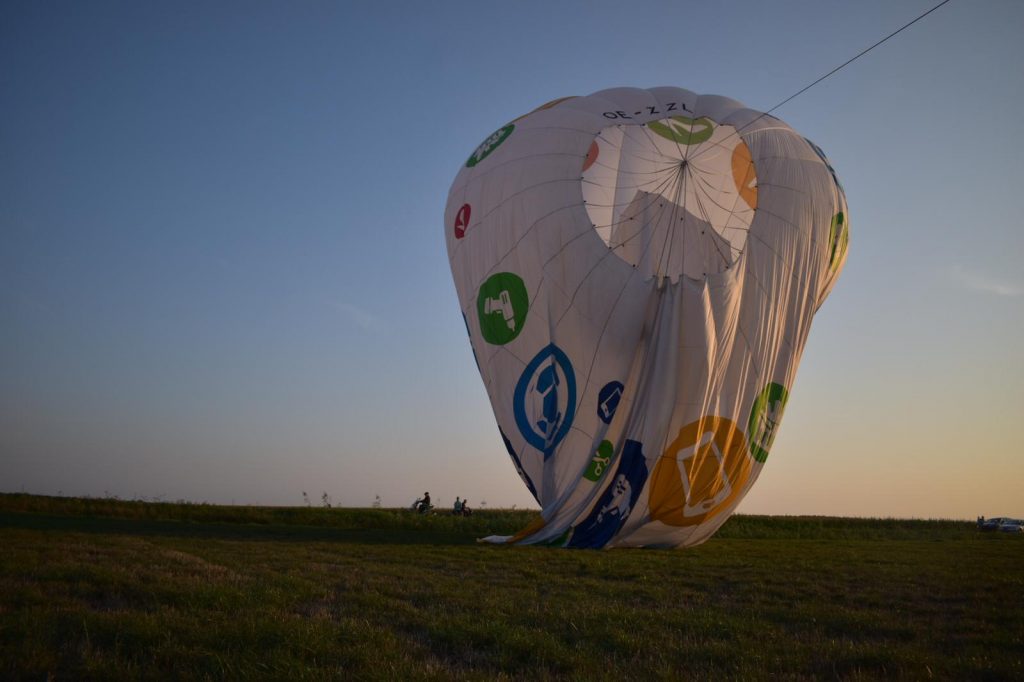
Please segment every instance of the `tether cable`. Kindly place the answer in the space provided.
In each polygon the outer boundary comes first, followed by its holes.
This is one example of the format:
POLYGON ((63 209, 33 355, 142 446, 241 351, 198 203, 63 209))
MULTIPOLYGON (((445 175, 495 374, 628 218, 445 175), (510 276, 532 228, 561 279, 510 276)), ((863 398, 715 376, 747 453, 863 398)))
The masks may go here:
MULTIPOLYGON (((740 127, 735 129, 730 135, 718 143, 719 145, 723 142, 738 134, 758 121, 781 107, 858 59, 919 21, 949 2, 951 0, 944 0, 938 4, 899 28, 848 60, 767 110, 760 114, 752 120, 740 127)), ((694 159, 700 156, 704 152, 698 152, 694 159)))
POLYGON ((944 0, 938 4, 903 26, 888 35, 869 47, 800 90, 764 112, 764 114, 769 114, 811 88, 834 74, 893 37, 949 2, 951 0, 944 0))

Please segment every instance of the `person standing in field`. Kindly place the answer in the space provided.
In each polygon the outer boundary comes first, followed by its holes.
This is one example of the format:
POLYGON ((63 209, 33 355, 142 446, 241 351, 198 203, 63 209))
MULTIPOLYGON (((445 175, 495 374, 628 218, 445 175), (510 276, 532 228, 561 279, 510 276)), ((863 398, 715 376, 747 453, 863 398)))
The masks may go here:
POLYGON ((457 495, 453 508, 453 515, 463 515, 463 508, 464 504, 457 495))

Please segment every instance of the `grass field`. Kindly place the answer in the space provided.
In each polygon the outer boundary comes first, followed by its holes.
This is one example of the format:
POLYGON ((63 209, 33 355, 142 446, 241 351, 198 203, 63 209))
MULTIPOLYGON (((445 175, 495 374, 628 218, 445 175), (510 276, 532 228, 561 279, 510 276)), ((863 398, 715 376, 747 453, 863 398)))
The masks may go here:
POLYGON ((586 551, 478 545, 473 540, 483 534, 515 532, 530 520, 532 512, 489 510, 465 519, 442 515, 422 517, 401 510, 237 507, 0 495, 0 679, 218 678, 297 679, 666 679, 775 678, 802 679, 1024 679, 1024 537, 978 533, 970 522, 734 516, 708 544, 683 551, 586 551))

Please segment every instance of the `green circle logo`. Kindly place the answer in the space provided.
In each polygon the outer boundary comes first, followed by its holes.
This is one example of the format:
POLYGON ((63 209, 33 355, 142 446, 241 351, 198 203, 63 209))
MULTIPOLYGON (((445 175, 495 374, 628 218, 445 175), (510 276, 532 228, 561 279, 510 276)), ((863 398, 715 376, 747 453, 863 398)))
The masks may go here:
POLYGON ((838 212, 833 218, 830 224, 829 241, 829 267, 834 270, 845 254, 848 247, 849 237, 848 225, 843 212, 838 212))
POLYGON ((486 342, 496 345, 504 345, 516 338, 523 328, 529 307, 529 301, 527 291, 522 279, 513 273, 503 272, 493 275, 484 282, 478 293, 477 306, 481 332, 486 342))
POLYGON ((515 124, 508 124, 490 135, 484 142, 480 144, 466 162, 466 167, 473 167, 482 161, 489 155, 509 137, 515 128, 515 124))
POLYGON ((788 399, 788 390, 780 384, 772 382, 766 385, 755 399, 751 409, 748 425, 748 441, 751 454, 756 461, 762 463, 766 461, 783 413, 784 407, 788 399))
POLYGON ((650 130, 662 137, 683 145, 691 145, 701 143, 711 138, 715 124, 706 117, 695 119, 684 116, 674 116, 646 124, 650 130))
POLYGON ((584 479, 597 482, 608 468, 614 455, 614 449, 612 443, 607 440, 603 440, 599 445, 593 455, 590 463, 583 475, 584 479))

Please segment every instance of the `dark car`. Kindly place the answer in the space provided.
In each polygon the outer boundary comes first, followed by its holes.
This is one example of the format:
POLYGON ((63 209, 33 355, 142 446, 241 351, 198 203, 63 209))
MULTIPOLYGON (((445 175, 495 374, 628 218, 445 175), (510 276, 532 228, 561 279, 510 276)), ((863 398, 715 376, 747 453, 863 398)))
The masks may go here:
POLYGON ((995 517, 987 519, 978 519, 978 528, 982 531, 998 531, 1000 526, 1003 522, 1012 520, 1005 517, 995 517))

